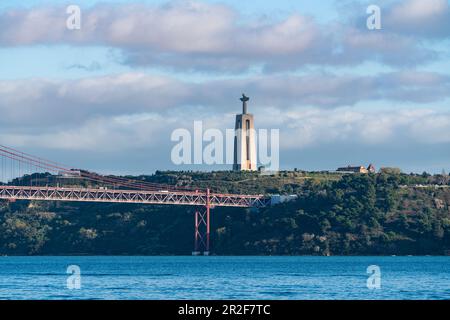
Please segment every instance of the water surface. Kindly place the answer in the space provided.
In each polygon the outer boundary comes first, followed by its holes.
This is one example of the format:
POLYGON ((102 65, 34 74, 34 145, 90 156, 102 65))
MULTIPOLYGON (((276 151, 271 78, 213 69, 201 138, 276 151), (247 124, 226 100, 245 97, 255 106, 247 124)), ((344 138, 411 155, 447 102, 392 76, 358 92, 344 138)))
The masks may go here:
POLYGON ((450 257, 213 257, 189 257, 0 257, 0 299, 450 299, 450 257), (81 289, 67 289, 67 269, 68 265, 78 265, 81 271, 81 289), (369 265, 378 265, 381 271, 381 289, 368 289, 367 280, 369 276, 366 272, 369 265))

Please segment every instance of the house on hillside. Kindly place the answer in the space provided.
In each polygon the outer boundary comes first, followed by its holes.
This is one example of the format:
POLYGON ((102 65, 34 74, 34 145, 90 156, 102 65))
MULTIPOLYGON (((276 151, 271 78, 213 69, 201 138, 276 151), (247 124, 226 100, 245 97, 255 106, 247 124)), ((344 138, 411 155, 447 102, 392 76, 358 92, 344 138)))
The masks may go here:
POLYGON ((336 170, 337 172, 352 173, 361 173, 365 174, 370 173, 375 173, 376 171, 375 166, 372 164, 368 164, 370 165, 366 168, 363 166, 353 166, 349 165, 345 167, 341 167, 336 170))

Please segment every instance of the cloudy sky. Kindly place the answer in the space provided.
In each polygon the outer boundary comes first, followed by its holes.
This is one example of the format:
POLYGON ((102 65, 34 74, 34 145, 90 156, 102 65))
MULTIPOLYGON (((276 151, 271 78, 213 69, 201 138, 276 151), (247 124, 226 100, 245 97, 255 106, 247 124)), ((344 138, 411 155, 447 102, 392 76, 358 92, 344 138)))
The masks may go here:
POLYGON ((62 163, 106 173, 151 173, 158 169, 191 169, 212 170, 228 168, 221 166, 174 166, 169 154, 175 143, 169 139, 173 130, 179 128, 192 129, 194 121, 202 120, 205 127, 224 129, 234 127, 234 115, 241 110, 239 98, 243 91, 250 97, 249 109, 254 115, 257 128, 280 129, 280 163, 282 168, 299 168, 309 170, 326 170, 349 164, 399 167, 408 172, 438 172, 450 170, 450 5, 448 0, 348 1, 265 0, 141 1, 73 1, 1 0, 0 5, 0 143, 62 163), (66 26, 68 4, 77 4, 81 9, 81 30, 69 30, 66 26), (381 7, 381 30, 368 30, 366 9, 372 3, 381 7))

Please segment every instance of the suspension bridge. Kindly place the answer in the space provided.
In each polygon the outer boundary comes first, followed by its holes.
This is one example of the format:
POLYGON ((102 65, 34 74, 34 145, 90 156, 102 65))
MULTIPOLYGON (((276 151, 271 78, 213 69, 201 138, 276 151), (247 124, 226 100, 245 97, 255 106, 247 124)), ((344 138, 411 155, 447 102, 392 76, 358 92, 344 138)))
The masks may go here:
POLYGON ((9 201, 24 200, 114 203, 126 203, 160 205, 182 205, 195 207, 194 228, 194 249, 193 254, 197 255, 201 254, 208 255, 210 251, 210 231, 211 209, 218 207, 260 208, 269 205, 270 198, 260 195, 247 195, 215 193, 210 188, 200 189, 189 187, 155 183, 146 181, 109 175, 104 175, 86 170, 72 168, 62 164, 28 154, 6 146, 0 145, 1 170, 0 177, 0 199, 9 201))

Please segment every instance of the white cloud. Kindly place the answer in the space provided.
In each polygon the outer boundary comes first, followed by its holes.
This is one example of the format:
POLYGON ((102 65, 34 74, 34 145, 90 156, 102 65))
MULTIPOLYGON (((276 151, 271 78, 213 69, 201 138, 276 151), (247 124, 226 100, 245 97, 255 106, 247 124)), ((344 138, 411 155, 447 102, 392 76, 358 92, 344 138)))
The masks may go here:
POLYGON ((392 146, 403 144, 409 144, 413 147, 422 144, 431 144, 450 143, 450 111, 445 112, 424 108, 419 109, 415 108, 395 110, 374 109, 370 110, 359 110, 355 108, 344 107, 330 110, 312 108, 300 109, 292 109, 279 115, 283 119, 279 119, 280 127, 288 129, 282 130, 283 147, 287 149, 301 149, 307 147, 331 144, 360 146, 365 145, 378 146, 376 145, 392 146))
POLYGON ((152 147, 156 148, 161 141, 164 141, 164 135, 167 135, 167 125, 170 125, 172 121, 167 121, 157 114, 135 114, 112 117, 101 117, 91 119, 80 125, 73 128, 61 128, 57 127, 52 129, 48 132, 34 133, 26 133, 2 134, 0 137, 5 144, 13 145, 17 147, 36 147, 49 149, 103 152, 120 152, 131 149, 152 147))
POLYGON ((406 24, 414 22, 418 20, 423 23, 424 22, 430 22, 434 19, 439 18, 443 15, 447 14, 449 9, 449 5, 447 0, 408 0, 395 5, 392 9, 390 13, 391 14, 390 18, 396 20, 400 23, 404 23, 406 24))
MULTIPOLYGON (((273 129, 280 129, 282 150, 296 150, 332 144, 357 148, 361 146, 384 146, 409 145, 412 149, 421 145, 450 144, 450 111, 442 111, 425 108, 415 108, 396 110, 363 110, 353 107, 343 107, 330 110, 315 108, 302 108, 294 107, 283 111, 266 108, 258 112, 262 115, 256 118, 256 128, 273 129)), ((0 136, 0 140, 4 143, 21 148, 39 147, 48 149, 97 152, 111 152, 122 153, 128 150, 149 149, 159 150, 160 145, 171 146, 170 133, 177 128, 185 128, 192 131, 193 121, 204 120, 204 128, 216 128, 223 130, 233 128, 234 114, 220 115, 212 115, 200 120, 193 112, 173 114, 170 120, 156 113, 145 113, 107 117, 94 118, 70 129, 56 127, 45 132, 37 133, 17 132, 12 134, 3 132, 0 136)))
POLYGON ((71 31, 65 28, 66 11, 61 7, 37 7, 30 9, 13 9, 0 13, 0 47, 24 45, 45 44, 100 45, 121 49, 124 55, 123 62, 137 66, 142 65, 166 66, 171 68, 196 71, 205 70, 228 72, 243 72, 254 66, 262 66, 266 72, 297 69, 309 65, 352 65, 367 61, 378 61, 394 65, 414 65, 435 58, 437 53, 418 42, 397 32, 403 20, 407 24, 418 11, 436 24, 434 13, 441 13, 448 9, 439 0, 433 0, 431 5, 405 2, 402 6, 393 8, 387 19, 387 27, 381 32, 371 32, 365 29, 351 27, 345 20, 337 24, 321 25, 312 17, 294 13, 279 21, 273 21, 266 18, 243 20, 237 11, 228 6, 197 1, 178 1, 158 6, 138 4, 98 5, 84 10, 81 30, 71 31))
MULTIPOLYGON (((304 76, 285 75, 282 71, 294 71, 308 65, 320 66, 355 65, 368 61, 399 67, 419 65, 439 57, 430 45, 430 41, 449 38, 450 18, 448 2, 443 0, 405 0, 382 8, 383 28, 379 33, 365 29, 365 9, 345 20, 322 25, 313 18, 295 12, 277 21, 263 17, 252 17, 244 21, 238 11, 226 5, 205 3, 197 1, 178 1, 158 6, 138 4, 97 5, 83 11, 82 30, 70 31, 65 28, 66 8, 38 6, 27 9, 8 9, 0 12, 0 47, 44 45, 101 46, 119 48, 123 54, 123 62, 134 67, 147 66, 167 67, 185 71, 244 72, 253 67, 263 68, 263 75, 194 82, 171 76, 157 76, 135 72, 72 80, 32 79, 0 82, 0 141, 17 147, 50 149, 83 154, 98 155, 104 152, 127 157, 127 151, 145 148, 157 151, 158 157, 169 144, 170 131, 178 127, 190 128, 194 120, 204 120, 206 127, 233 127, 234 114, 240 110, 238 95, 245 91, 251 98, 250 109, 256 116, 256 125, 261 128, 281 128, 283 152, 296 153, 321 147, 321 155, 327 154, 325 148, 335 148, 333 156, 341 150, 352 150, 347 157, 357 154, 360 150, 376 152, 385 148, 409 155, 417 153, 429 154, 450 144, 450 113, 432 108, 429 103, 448 101, 450 93, 450 77, 445 72, 399 71, 360 75, 309 70, 304 76), (380 102, 392 109, 374 107, 380 102)), ((449 154, 440 149, 435 153, 437 161, 447 161, 449 154)), ((96 69, 96 65, 73 64, 73 68, 96 69)), ((388 154, 384 153, 385 158, 394 159, 388 154)))
POLYGON ((216 114, 222 114, 238 111, 238 95, 243 91, 250 95, 253 109, 272 108, 272 110, 284 110, 291 107, 315 107, 329 109, 374 101, 390 101, 395 105, 416 104, 443 101, 450 96, 450 77, 442 74, 426 72, 394 72, 370 76, 357 76, 325 74, 302 76, 269 76, 195 82, 180 81, 174 78, 133 73, 61 81, 40 79, 0 81, 0 111, 2 115, 0 123, 4 129, 25 127, 29 130, 44 130, 49 127, 59 127, 70 128, 91 119, 105 116, 112 117, 130 114, 155 113, 169 117, 184 112, 194 113, 200 119, 216 114))
POLYGON ((390 5, 386 5, 382 7, 383 20, 383 29, 388 32, 416 40, 429 40, 450 38, 450 8, 448 0, 404 0, 394 2, 390 5))
MULTIPOLYGON (((450 38, 450 6, 448 0, 396 0, 394 1, 387 1, 378 3, 381 9, 381 19, 382 29, 379 33, 386 35, 387 39, 396 37, 398 41, 414 41, 418 44, 423 44, 430 40, 440 40, 450 38)), ((349 21, 353 20, 353 26, 363 31, 364 27, 363 23, 365 18, 360 15, 366 5, 373 2, 359 1, 350 1, 345 7, 351 14, 347 13, 350 17, 349 21)))

